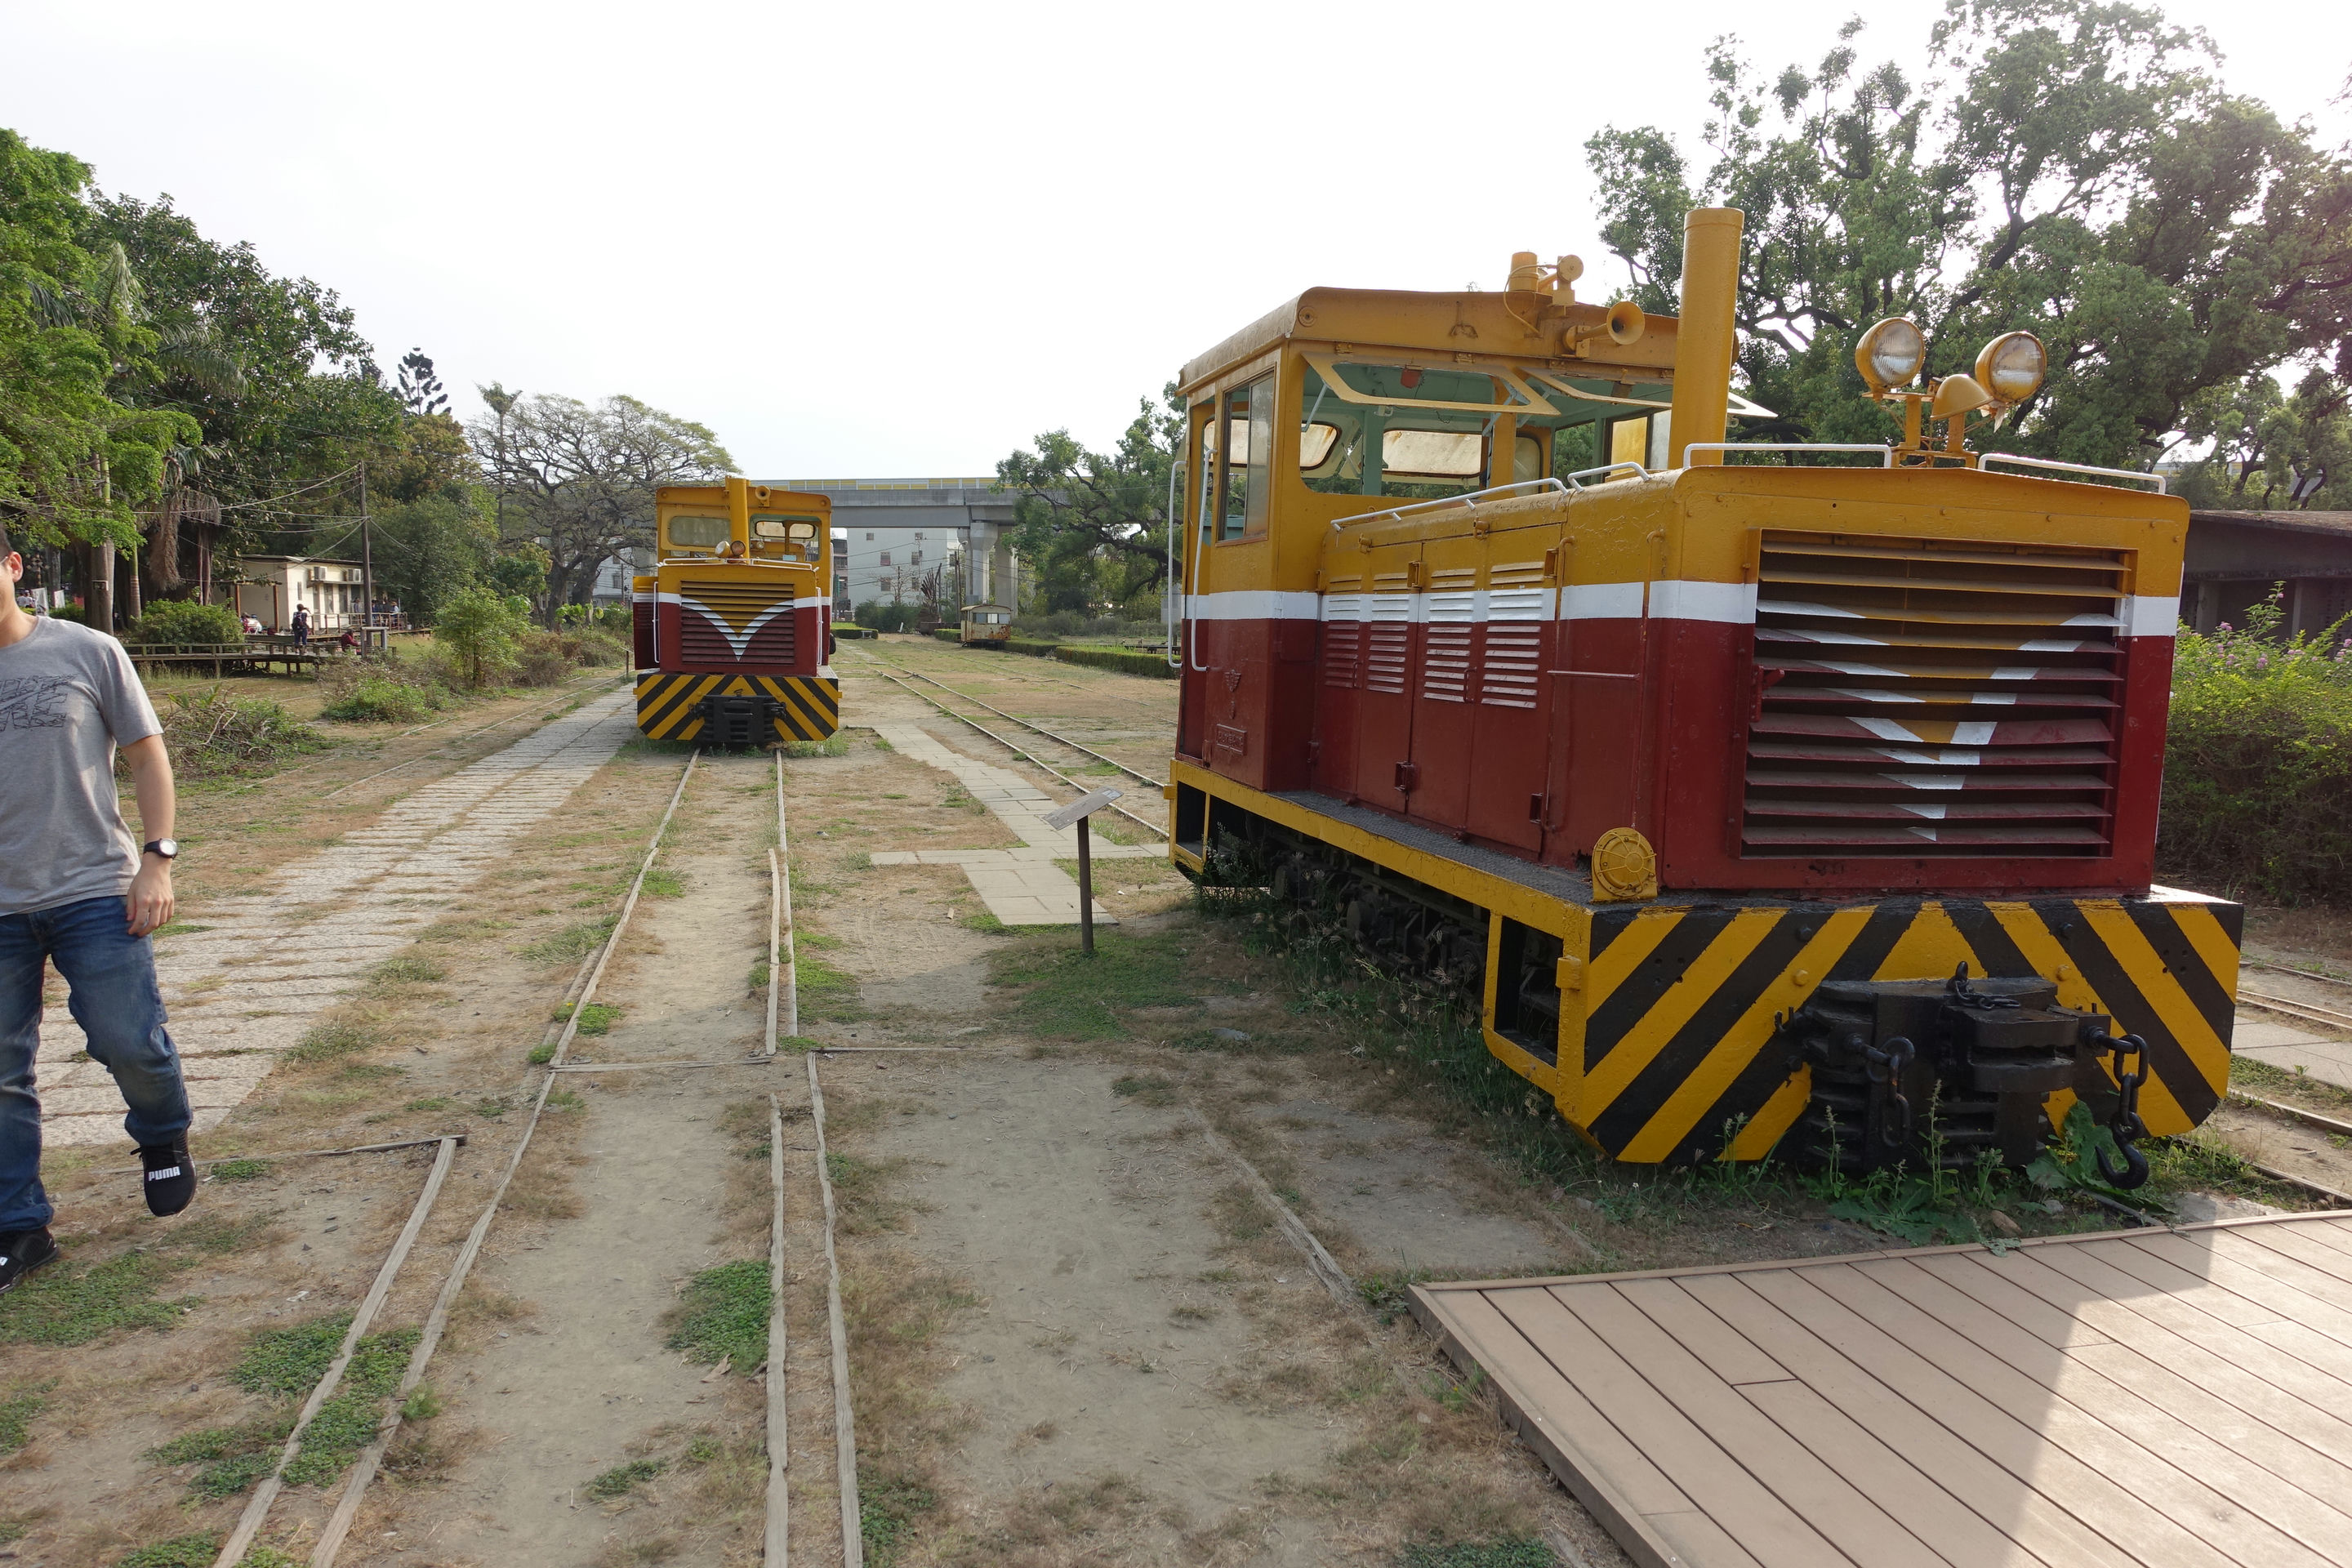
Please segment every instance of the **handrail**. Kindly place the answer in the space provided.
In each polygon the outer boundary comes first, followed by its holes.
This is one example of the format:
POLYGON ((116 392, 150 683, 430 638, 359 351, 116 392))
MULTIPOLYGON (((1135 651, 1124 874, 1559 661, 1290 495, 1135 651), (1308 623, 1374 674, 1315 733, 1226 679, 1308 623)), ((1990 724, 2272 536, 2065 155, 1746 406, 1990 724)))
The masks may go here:
MULTIPOLYGON (((1633 460, 1621 460, 1592 468, 1579 470, 1565 476, 1569 485, 1580 493, 1585 487, 1580 481, 1591 476, 1611 474, 1622 469, 1631 468, 1637 477, 1647 478, 1652 474, 1643 464, 1633 460)), ((1615 482, 1604 479, 1603 483, 1615 482)))
POLYGON ((1336 531, 1356 523, 1380 519, 1400 519, 1409 513, 1430 509, 1460 506, 1475 507, 1484 498, 1496 497, 1521 490, 1539 490, 1547 487, 1561 493, 1568 493, 1570 486, 1555 477, 1489 488, 1453 497, 1437 498, 1398 508, 1351 515, 1333 521, 1332 529, 1336 531))
POLYGON ((1801 443, 1722 442, 1718 443, 1691 443, 1685 448, 1685 465, 1689 466, 1688 454, 1705 451, 1727 453, 1737 451, 1842 452, 1881 454, 1884 460, 1881 467, 1892 468, 1895 466, 1894 447, 1882 444, 1856 443, 1801 443))
POLYGON ((2167 478, 2163 474, 2079 464, 2009 453, 1985 453, 1980 459, 1979 466, 1988 468, 1996 461, 2039 468, 2153 482, 2158 494, 2168 494, 2167 478))
POLYGON ((1176 630, 1178 622, 1187 618, 1188 606, 1183 603, 1184 584, 1179 548, 1181 524, 1177 512, 1178 473, 1182 465, 1171 458, 1169 479, 1169 496, 1165 516, 1167 533, 1167 563, 1163 591, 1163 621, 1168 632, 1166 659, 1171 669, 1182 670, 1184 661, 1176 630))

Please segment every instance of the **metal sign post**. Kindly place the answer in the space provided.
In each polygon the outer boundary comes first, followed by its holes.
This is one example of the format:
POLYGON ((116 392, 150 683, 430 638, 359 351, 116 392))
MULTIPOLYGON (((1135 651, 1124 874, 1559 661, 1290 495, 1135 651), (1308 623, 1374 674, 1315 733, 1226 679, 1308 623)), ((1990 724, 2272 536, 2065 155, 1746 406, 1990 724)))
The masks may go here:
POLYGON ((1124 795, 1121 790, 1105 787, 1044 816, 1046 826, 1056 830, 1076 826, 1079 893, 1079 920, 1082 952, 1090 957, 1094 952, 1089 816, 1124 795))

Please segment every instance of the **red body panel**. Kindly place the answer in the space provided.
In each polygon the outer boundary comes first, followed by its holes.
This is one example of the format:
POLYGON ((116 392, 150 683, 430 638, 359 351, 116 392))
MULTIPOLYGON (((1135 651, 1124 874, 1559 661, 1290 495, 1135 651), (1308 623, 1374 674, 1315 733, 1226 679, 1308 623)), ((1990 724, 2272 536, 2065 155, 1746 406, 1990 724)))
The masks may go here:
POLYGON ((703 612, 665 596, 655 616, 652 664, 639 667, 676 672, 814 676, 824 662, 828 606, 818 601, 800 601, 792 611, 741 632, 721 626, 703 612))

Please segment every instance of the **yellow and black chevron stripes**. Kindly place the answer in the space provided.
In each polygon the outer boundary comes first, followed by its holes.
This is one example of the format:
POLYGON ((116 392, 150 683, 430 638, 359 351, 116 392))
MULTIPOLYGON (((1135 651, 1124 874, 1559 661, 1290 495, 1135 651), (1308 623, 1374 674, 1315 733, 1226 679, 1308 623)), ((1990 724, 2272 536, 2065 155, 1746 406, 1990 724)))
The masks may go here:
POLYGON ((638 729, 649 738, 685 741, 699 736, 704 722, 697 709, 709 696, 766 696, 775 702, 773 724, 779 739, 822 741, 839 730, 839 688, 837 679, 827 677, 765 677, 650 672, 639 676, 635 689, 638 729))
MULTIPOLYGON (((1727 1151, 1733 1158, 1760 1158, 1796 1121, 1810 1096, 1809 1072, 1777 1042, 1779 1016, 1794 1012, 1823 981, 1944 980, 1964 961, 1975 976, 2054 978, 2062 1005, 2112 1016, 2118 1030, 2147 1040, 2149 1074, 2139 1106, 2152 1134, 2183 1132, 2205 1119, 2227 1087, 2242 910, 2230 904, 2166 890, 2144 899, 1894 900, 1851 906, 1646 908, 1594 913, 1581 990, 1563 1000, 1561 1050, 1582 1062, 1581 1084, 1563 1088, 1561 1110, 1603 1150, 1628 1162, 1679 1162, 1717 1156, 1727 1123, 1740 1126, 1727 1151)), ((2050 1108, 2062 1120, 2072 1098, 2062 1094, 2050 1108)))

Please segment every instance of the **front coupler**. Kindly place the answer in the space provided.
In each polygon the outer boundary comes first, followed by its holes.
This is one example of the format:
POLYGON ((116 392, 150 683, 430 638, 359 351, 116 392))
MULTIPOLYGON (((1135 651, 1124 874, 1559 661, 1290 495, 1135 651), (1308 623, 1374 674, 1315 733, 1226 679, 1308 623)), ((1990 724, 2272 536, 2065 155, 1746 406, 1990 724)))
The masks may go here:
POLYGON ((2011 1167, 2031 1163, 2053 1136, 2047 1101, 2053 1093, 2071 1089, 2113 1135, 2121 1159, 2096 1151, 2101 1173, 2116 1187, 2136 1187, 2147 1178, 2147 1160, 2135 1144, 2146 1133, 2137 1112, 2137 1091, 2147 1072, 2144 1043, 2136 1036, 2115 1037, 2109 1017, 2059 1005, 2053 983, 2036 977, 1972 982, 1966 963, 1944 982, 1830 982, 1819 986, 1801 1009, 1781 1020, 1780 1034, 1811 1069, 1812 1096, 1797 1130, 1796 1147, 1810 1162, 1852 1173, 1900 1166, 1973 1168, 1988 1151, 2011 1167))

